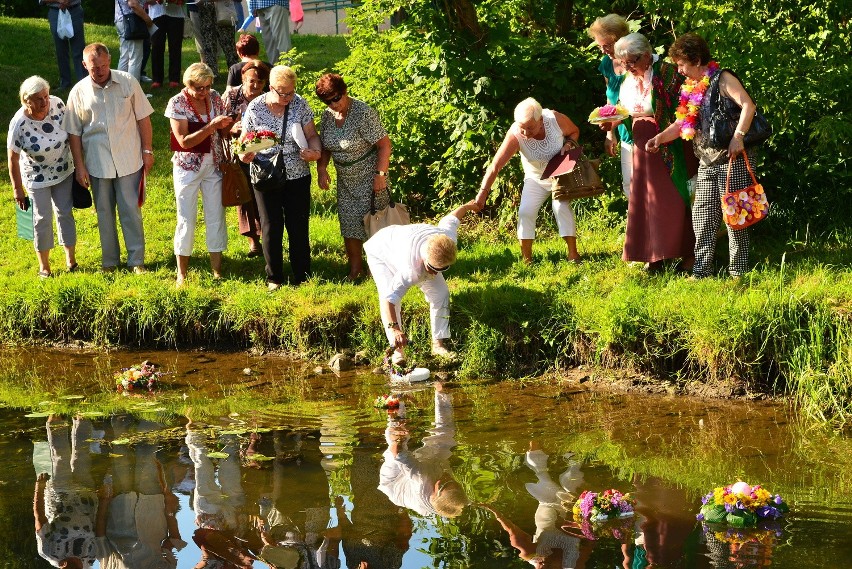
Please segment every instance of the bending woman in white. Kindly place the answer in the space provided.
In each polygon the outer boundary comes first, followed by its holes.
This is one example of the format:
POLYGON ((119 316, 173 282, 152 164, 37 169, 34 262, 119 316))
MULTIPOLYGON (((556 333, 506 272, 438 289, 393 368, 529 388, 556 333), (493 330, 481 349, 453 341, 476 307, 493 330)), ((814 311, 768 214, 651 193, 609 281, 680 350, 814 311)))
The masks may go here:
MULTIPOLYGON (((549 160, 560 153, 564 154, 579 140, 579 129, 567 116, 549 109, 543 109, 534 98, 527 98, 516 106, 514 113, 514 122, 486 171, 476 201, 480 209, 484 207, 492 186, 501 170, 516 153, 520 152, 524 173, 524 181, 518 214, 518 228, 517 233, 524 262, 528 264, 532 263, 532 245, 535 238, 536 218, 541 207, 551 196, 551 179, 541 180, 541 176, 549 160)), ((569 260, 576 263, 581 260, 576 245, 576 223, 570 201, 552 200, 552 206, 560 235, 567 244, 569 260)))

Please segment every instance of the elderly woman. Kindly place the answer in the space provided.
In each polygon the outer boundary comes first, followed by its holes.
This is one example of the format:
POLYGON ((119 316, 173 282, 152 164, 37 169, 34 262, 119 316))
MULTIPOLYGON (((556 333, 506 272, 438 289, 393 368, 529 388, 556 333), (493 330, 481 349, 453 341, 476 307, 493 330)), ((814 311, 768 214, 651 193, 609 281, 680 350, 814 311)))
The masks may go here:
POLYGON ((665 63, 653 52, 650 44, 643 34, 633 33, 622 38, 615 43, 615 53, 628 71, 619 91, 619 101, 631 113, 634 144, 633 155, 633 166, 623 260, 645 262, 648 272, 662 271, 666 259, 681 259, 678 270, 687 271, 692 269, 694 238, 690 217, 689 206, 687 154, 694 161, 692 150, 679 143, 670 145, 665 156, 660 153, 650 153, 645 150, 646 142, 668 126, 673 120, 682 78, 673 65, 665 63))
MULTIPOLYGON (((256 37, 251 34, 244 33, 239 36, 235 46, 237 54, 240 58, 239 62, 229 67, 226 83, 228 91, 243 85, 243 79, 242 72, 246 65, 252 62, 261 62, 259 57, 260 45, 256 37)), ((273 67, 269 63, 263 62, 269 68, 273 67)))
POLYGON ((411 286, 417 285, 423 292, 430 306, 430 313, 432 336, 432 351, 434 355, 451 358, 454 354, 447 348, 446 339, 450 338, 449 317, 449 291, 443 273, 455 262, 457 250, 456 244, 458 227, 465 213, 480 209, 476 203, 472 201, 459 207, 441 219, 437 226, 425 224, 391 225, 376 232, 364 245, 368 263, 378 291, 381 317, 390 346, 395 349, 392 360, 396 363, 404 361, 404 348, 409 341, 403 329, 400 308, 402 298, 411 286))
POLYGON ((176 286, 182 286, 186 278, 195 235, 199 190, 202 198, 206 231, 206 243, 214 279, 221 279, 222 253, 227 248, 227 230, 221 196, 222 180, 218 165, 223 159, 221 137, 226 135, 234 120, 225 113, 223 101, 216 91, 212 90, 213 72, 205 63, 194 63, 187 68, 183 77, 185 88, 169 100, 164 115, 170 119, 174 154, 172 160, 177 212, 177 224, 174 237, 174 251, 177 261, 176 286))
MULTIPOLYGON (((724 196, 730 158, 747 152, 753 161, 752 150, 744 148, 743 138, 750 128, 756 109, 755 104, 735 74, 729 70, 720 70, 718 64, 711 60, 709 47, 704 39, 692 32, 679 37, 669 48, 669 57, 678 65, 678 71, 687 78, 684 87, 690 88, 692 93, 704 91, 695 117, 686 116, 673 123, 666 130, 650 139, 646 145, 649 152, 659 152, 660 145, 682 138, 689 138, 692 134, 685 123, 697 126, 694 135, 694 148, 699 164, 694 203, 692 209, 692 223, 696 238, 693 277, 700 278, 712 275, 718 227, 723 218, 719 200, 724 196), (710 94, 717 90, 724 97, 741 108, 735 132, 727 148, 714 148, 709 145, 709 120, 704 119, 716 113, 718 102, 710 94)), ((735 230, 726 225, 729 241, 730 264, 728 270, 732 277, 739 277, 748 270, 749 235, 747 229, 735 230)), ((730 174, 732 191, 744 188, 752 183, 744 160, 733 160, 730 174)))
MULTIPOLYGON (((239 137, 242 133, 242 116, 245 112, 249 103, 264 92, 268 84, 269 72, 269 67, 259 60, 255 59, 243 64, 241 72, 242 83, 239 89, 230 89, 225 96, 225 108, 228 115, 233 117, 235 121, 231 128, 231 137, 239 137)), ((248 257, 254 257, 262 255, 260 240, 260 220, 256 202, 252 200, 246 204, 237 206, 240 234, 246 237, 249 241, 248 257)), ((249 165, 241 162, 246 179, 250 179, 249 165)))
POLYGON ((322 114, 320 126, 323 151, 317 166, 319 188, 326 190, 330 187, 330 178, 327 171, 328 162, 333 158, 337 176, 337 200, 339 221, 349 267, 348 280, 355 280, 363 274, 362 245, 367 238, 363 219, 370 209, 371 194, 375 194, 374 199, 376 210, 382 209, 389 204, 388 183, 388 172, 391 149, 391 142, 376 112, 365 103, 348 95, 347 85, 340 75, 330 73, 322 76, 316 83, 316 95, 328 107, 322 114))
MULTIPOLYGON (((522 257, 525 263, 532 264, 532 247, 535 236, 536 218, 541 207, 551 196, 551 179, 541 180, 541 176, 549 160, 559 153, 563 154, 575 145, 579 137, 579 129, 567 116, 549 109, 543 109, 535 99, 527 98, 516 106, 514 113, 514 121, 484 176, 476 201, 480 208, 484 207, 492 186, 500 171, 513 156, 520 152, 524 175, 524 181, 518 214, 518 227, 517 231, 522 257)), ((569 261, 576 263, 581 261, 576 244, 576 224, 570 201, 552 200, 552 206, 560 235, 567 244, 569 261)))
POLYGON ((248 106, 242 120, 243 132, 252 132, 265 130, 280 134, 279 144, 260 152, 240 155, 244 162, 269 163, 279 152, 286 165, 286 182, 279 187, 263 191, 253 188, 261 225, 262 248, 266 263, 267 284, 270 291, 276 290, 284 283, 283 260, 283 232, 287 230, 289 258, 294 277, 292 283, 298 285, 308 279, 310 272, 310 254, 309 231, 311 174, 308 162, 320 159, 320 142, 314 122, 314 115, 304 98, 296 93, 296 74, 289 66, 274 66, 269 75, 270 92, 254 99, 248 106), (303 133, 308 148, 300 148, 294 135, 299 128, 303 133))
POLYGON ((49 256, 54 245, 53 216, 55 211, 60 243, 65 249, 66 265, 69 271, 75 271, 78 267, 75 256, 75 248, 77 237, 75 221, 72 212, 72 184, 74 168, 67 139, 68 135, 61 127, 66 105, 58 98, 50 95, 50 86, 42 77, 31 76, 20 85, 19 94, 22 106, 10 121, 7 139, 8 168, 16 203, 23 209, 33 208, 34 244, 39 265, 39 277, 46 278, 51 275, 49 256))
MULTIPOLYGON (((622 16, 615 14, 611 14, 596 19, 590 27, 588 33, 603 54, 598 70, 605 80, 607 103, 613 105, 617 103, 619 99, 620 87, 626 71, 621 62, 615 58, 614 47, 617 41, 629 33, 629 27, 627 22, 622 16)), ((625 196, 629 198, 629 193, 632 168, 632 134, 626 124, 621 124, 616 129, 611 128, 607 130, 605 142, 605 151, 611 156, 615 157, 620 156, 622 177, 622 185, 625 196)))

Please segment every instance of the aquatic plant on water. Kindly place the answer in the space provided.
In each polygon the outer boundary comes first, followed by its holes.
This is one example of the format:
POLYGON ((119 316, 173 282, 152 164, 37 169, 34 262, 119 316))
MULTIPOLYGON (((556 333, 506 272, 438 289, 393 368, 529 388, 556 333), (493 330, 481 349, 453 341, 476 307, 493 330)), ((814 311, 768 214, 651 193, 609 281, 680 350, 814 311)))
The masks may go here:
POLYGON ((696 515, 697 520, 712 524, 726 523, 736 528, 754 527, 762 520, 777 520, 789 511, 789 507, 778 494, 773 494, 759 485, 752 486, 747 483, 740 481, 730 485, 717 487, 703 497, 701 511, 696 515))

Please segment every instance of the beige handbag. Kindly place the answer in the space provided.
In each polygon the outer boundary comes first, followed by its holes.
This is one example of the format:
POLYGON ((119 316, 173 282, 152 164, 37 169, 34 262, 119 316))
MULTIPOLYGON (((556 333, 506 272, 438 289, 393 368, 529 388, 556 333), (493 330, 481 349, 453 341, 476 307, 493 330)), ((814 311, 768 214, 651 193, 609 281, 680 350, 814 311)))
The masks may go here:
POLYGON ((551 178, 551 187, 553 199, 558 201, 571 200, 598 196, 604 193, 605 188, 598 172, 601 160, 589 160, 584 154, 580 154, 573 169, 569 172, 551 178))
POLYGON ((406 206, 393 200, 392 195, 389 188, 389 205, 382 209, 376 212, 375 203, 375 192, 371 193, 370 211, 364 216, 364 224, 366 233, 368 239, 380 230, 388 226, 395 225, 406 225, 410 223, 410 217, 408 212, 406 206))

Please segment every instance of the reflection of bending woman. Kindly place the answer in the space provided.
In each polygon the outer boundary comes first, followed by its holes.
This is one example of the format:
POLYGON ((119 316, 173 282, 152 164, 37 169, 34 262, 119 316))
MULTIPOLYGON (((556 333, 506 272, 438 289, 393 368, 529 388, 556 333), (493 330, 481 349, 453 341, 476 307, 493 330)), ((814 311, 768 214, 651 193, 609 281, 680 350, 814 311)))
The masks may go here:
POLYGON ((394 504, 411 509, 424 517, 435 513, 447 517, 457 517, 469 502, 461 486, 453 477, 449 468, 449 460, 454 443, 455 429, 451 398, 437 383, 435 395, 435 424, 430 435, 424 438, 422 447, 414 451, 408 451, 409 432, 403 427, 388 427, 385 432, 388 448, 384 453, 384 462, 381 468, 379 490, 386 494, 394 504))

